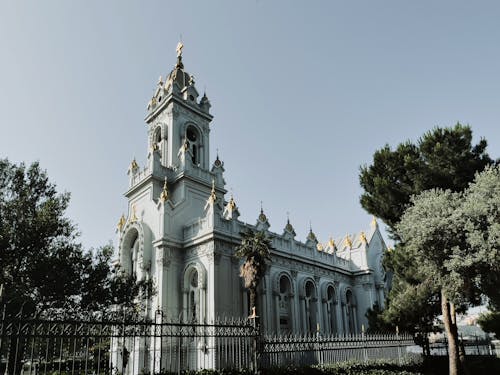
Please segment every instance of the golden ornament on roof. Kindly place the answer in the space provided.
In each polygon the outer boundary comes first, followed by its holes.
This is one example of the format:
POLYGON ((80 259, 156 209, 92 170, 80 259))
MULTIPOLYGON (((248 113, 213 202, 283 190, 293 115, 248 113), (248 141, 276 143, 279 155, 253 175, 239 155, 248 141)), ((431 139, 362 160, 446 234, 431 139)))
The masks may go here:
POLYGON ((182 56, 182 50, 184 46, 182 42, 180 42, 177 44, 176 51, 178 57, 182 56))
POLYGON ((236 208, 236 204, 232 195, 228 204, 228 207, 231 211, 235 209, 236 208))
POLYGON ((165 181, 163 187, 160 197, 160 200, 164 203, 168 198, 169 197, 167 183, 167 179, 165 176, 165 181))
POLYGON ((324 249, 323 244, 319 243, 316 245, 317 250, 319 251, 323 251, 324 249))
POLYGON ((335 247, 335 243, 332 237, 331 236, 328 243, 330 248, 334 249, 335 247))
POLYGON ((124 214, 122 214, 118 222, 117 227, 119 231, 123 231, 122 230, 126 222, 126 218, 125 218, 124 214))
POLYGON ((347 247, 351 248, 352 246, 352 241, 349 235, 346 235, 345 240, 344 238, 344 242, 347 246, 347 247))
POLYGON ((211 193, 209 199, 211 203, 214 203, 217 199, 215 189, 215 181, 216 180, 212 179, 212 186, 211 193))
POLYGON ((360 234, 360 238, 363 243, 367 244, 367 240, 366 236, 364 232, 361 232, 360 234))

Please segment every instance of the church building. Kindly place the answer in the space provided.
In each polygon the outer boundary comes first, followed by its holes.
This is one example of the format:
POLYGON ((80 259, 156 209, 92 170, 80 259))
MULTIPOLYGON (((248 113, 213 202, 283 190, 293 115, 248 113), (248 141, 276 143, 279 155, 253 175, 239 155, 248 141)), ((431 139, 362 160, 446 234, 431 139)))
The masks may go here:
POLYGON ((116 260, 123 271, 154 282, 156 293, 145 305, 145 313, 152 317, 158 309, 167 317, 185 322, 209 323, 220 317, 245 317, 249 315, 248 294, 239 275, 241 261, 233 255, 241 240, 240 233, 248 228, 257 231, 264 231, 273 244, 270 263, 259 290, 258 314, 264 331, 277 334, 314 332, 343 334, 358 333, 367 325, 366 310, 377 304, 383 308, 388 286, 382 261, 386 247, 375 218, 365 231, 320 244, 311 228, 305 242, 297 241, 295 229, 288 219, 280 233, 270 231, 270 222, 262 208, 254 223, 240 222, 237 204, 225 189, 224 164, 218 157, 210 158, 210 128, 213 117, 210 113, 211 103, 205 94, 200 97, 195 85, 194 77, 185 71, 182 59, 182 44, 178 45, 176 65, 164 80, 160 78, 148 106, 145 120, 147 127, 147 163, 141 167, 134 159, 128 169, 129 187, 125 194, 128 201, 128 215, 121 218, 118 225, 118 241, 116 260))

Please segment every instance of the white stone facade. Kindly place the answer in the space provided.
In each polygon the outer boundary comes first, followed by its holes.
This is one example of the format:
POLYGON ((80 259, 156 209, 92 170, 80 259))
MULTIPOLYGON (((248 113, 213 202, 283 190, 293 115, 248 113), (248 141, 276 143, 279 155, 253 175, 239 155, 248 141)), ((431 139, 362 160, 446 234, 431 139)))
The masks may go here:
POLYGON ((366 231, 320 245, 311 229, 305 243, 295 240, 295 231, 291 224, 287 223, 282 234, 269 231, 270 224, 262 209, 255 225, 238 221, 239 212, 233 199, 226 199, 223 163, 218 158, 210 165, 209 145, 210 103, 205 95, 200 99, 192 76, 185 73, 180 53, 176 65, 165 81, 160 78, 156 91, 148 106, 147 166, 140 168, 134 160, 129 169, 129 188, 125 195, 128 200, 128 218, 122 217, 118 227, 119 238, 116 257, 123 271, 154 280, 157 293, 146 305, 146 312, 151 318, 158 308, 168 317, 185 321, 210 322, 219 317, 243 317, 249 314, 247 294, 239 276, 240 261, 233 256, 235 247, 240 243, 240 232, 246 228, 266 231, 273 244, 272 261, 259 290, 259 314, 264 331, 276 333, 306 333, 319 332, 344 334, 358 332, 367 324, 365 312, 376 303, 383 307, 387 288, 382 259, 386 247, 375 220, 366 231))

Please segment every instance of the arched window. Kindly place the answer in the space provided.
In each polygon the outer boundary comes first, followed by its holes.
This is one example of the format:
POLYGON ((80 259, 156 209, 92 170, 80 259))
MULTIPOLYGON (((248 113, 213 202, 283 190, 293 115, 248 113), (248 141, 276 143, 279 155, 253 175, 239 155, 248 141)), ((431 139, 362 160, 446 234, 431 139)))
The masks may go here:
POLYGON ((205 293, 206 291, 205 286, 206 272, 201 264, 192 264, 188 265, 184 272, 183 281, 183 319, 187 322, 202 322, 205 320, 206 298, 205 293))
POLYGON ((287 334, 292 332, 292 325, 291 302, 291 287, 289 277, 282 275, 279 280, 279 294, 278 299, 279 307, 278 305, 279 313, 279 333, 283 333, 287 334))
POLYGON ((186 139, 190 150, 192 155, 192 163, 196 165, 200 164, 199 150, 201 142, 198 130, 193 126, 191 125, 187 127, 186 134, 186 139))
POLYGON ((155 141, 158 145, 161 141, 161 128, 159 127, 157 127, 155 131, 154 138, 154 143, 155 141))
POLYGON ((189 301, 188 312, 188 320, 192 322, 199 322, 199 297, 198 278, 198 274, 197 270, 193 270, 190 279, 189 301))
POLYGON ((347 290, 346 295, 345 315, 346 317, 346 325, 347 333, 351 333, 351 334, 356 332, 356 324, 357 326, 356 317, 356 309, 354 297, 351 290, 347 290))
POLYGON ((313 333, 316 331, 317 323, 317 306, 316 289, 314 284, 311 280, 307 280, 305 286, 305 311, 306 317, 305 315, 306 321, 305 319, 306 326, 305 328, 307 333, 313 333))
POLYGON ((121 248, 122 256, 121 261, 124 271, 131 275, 137 276, 139 262, 140 250, 140 245, 139 234, 136 228, 131 228, 124 237, 124 240, 122 244, 122 250, 121 248))
POLYGON ((326 291, 326 313, 325 320, 326 328, 328 333, 333 333, 337 332, 336 313, 336 299, 335 290, 333 286, 329 285, 326 291))

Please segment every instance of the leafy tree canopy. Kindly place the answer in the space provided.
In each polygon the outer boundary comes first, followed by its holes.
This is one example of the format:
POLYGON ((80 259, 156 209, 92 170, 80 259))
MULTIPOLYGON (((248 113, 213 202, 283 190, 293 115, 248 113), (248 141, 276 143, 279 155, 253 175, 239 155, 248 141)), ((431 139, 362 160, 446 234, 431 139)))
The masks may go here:
MULTIPOLYGON (((450 373, 452 373, 453 352, 458 360, 458 336, 455 317, 456 306, 471 306, 481 304, 481 295, 491 292, 495 283, 500 277, 500 167, 488 167, 481 173, 477 174, 474 182, 463 192, 454 192, 450 190, 433 189, 412 197, 411 202, 395 229, 402 240, 401 252, 418 265, 416 278, 422 281, 420 285, 427 283, 441 292, 441 312, 449 341, 450 363, 450 373)), ((498 297, 496 290, 493 297, 498 297)))
POLYGON ((375 152, 372 165, 360 167, 360 183, 364 191, 360 199, 362 207, 370 213, 380 218, 386 223, 393 234, 395 226, 399 221, 410 200, 411 196, 433 188, 449 189, 453 191, 463 191, 473 179, 476 172, 480 171, 493 162, 486 152, 487 142, 483 138, 476 146, 472 142, 472 129, 468 126, 464 126, 458 123, 452 128, 436 128, 426 133, 414 144, 409 141, 399 144, 394 150, 388 145, 375 152))
POLYGON ((384 262, 385 266, 394 272, 393 287, 389 295, 387 307, 380 316, 381 324, 399 325, 403 329, 413 332, 417 330, 431 331, 434 318, 440 311, 440 297, 434 283, 423 274, 421 266, 405 249, 405 245, 400 242, 396 227, 406 209, 410 204, 411 197, 429 189, 439 188, 457 192, 463 191, 474 178, 475 174, 494 162, 486 152, 487 143, 484 139, 476 144, 472 144, 472 131, 470 127, 458 124, 451 128, 436 128, 426 133, 415 143, 409 141, 399 144, 394 150, 388 145, 375 152, 372 165, 360 167, 360 183, 364 190, 360 200, 363 208, 370 213, 382 219, 387 225, 396 243, 394 251, 387 253, 384 262))
POLYGON ((38 312, 65 307, 84 309, 102 309, 116 303, 131 305, 137 296, 145 292, 152 292, 150 283, 142 281, 138 282, 132 277, 116 273, 111 264, 112 248, 108 245, 94 251, 84 251, 78 240, 78 230, 64 214, 68 206, 70 197, 69 193, 58 193, 54 184, 50 182, 46 173, 36 162, 28 166, 22 163, 18 165, 12 164, 6 159, 0 160, 0 262, 1 266, 0 279, 3 300, 16 308, 24 304, 38 312))

